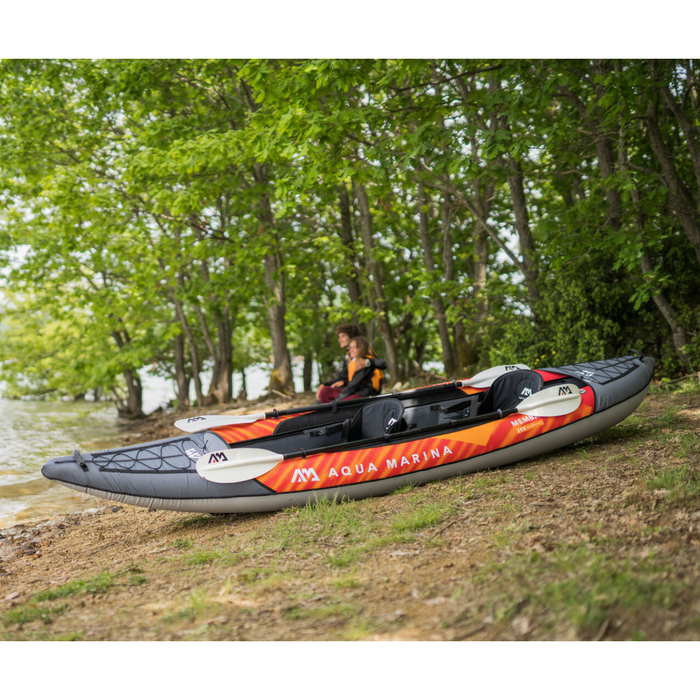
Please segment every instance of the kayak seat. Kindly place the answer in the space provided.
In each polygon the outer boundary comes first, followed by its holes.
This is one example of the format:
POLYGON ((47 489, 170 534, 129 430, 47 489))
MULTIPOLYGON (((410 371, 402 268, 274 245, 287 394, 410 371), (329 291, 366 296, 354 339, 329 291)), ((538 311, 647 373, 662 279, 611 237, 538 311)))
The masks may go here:
POLYGON ((365 405, 351 423, 349 431, 349 440, 351 441, 369 438, 381 437, 405 429, 404 410, 403 404, 397 399, 389 398, 371 402, 365 405))
POLYGON ((544 383, 541 375, 531 370, 515 370, 502 375, 495 380, 485 395, 478 408, 477 415, 482 415, 494 412, 500 409, 504 411, 514 408, 525 399, 542 389, 544 383))
POLYGON ((466 397, 463 393, 460 398, 441 401, 420 406, 406 408, 404 418, 407 423, 407 429, 423 428, 431 426, 444 424, 470 417, 475 412, 477 401, 477 395, 466 397))

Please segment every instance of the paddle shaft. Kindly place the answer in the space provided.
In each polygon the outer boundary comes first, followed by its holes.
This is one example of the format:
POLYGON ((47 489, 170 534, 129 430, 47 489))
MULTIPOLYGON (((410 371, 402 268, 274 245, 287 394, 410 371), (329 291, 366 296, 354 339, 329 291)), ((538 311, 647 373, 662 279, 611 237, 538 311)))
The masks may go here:
MULTIPOLYGON (((342 407, 358 405, 386 398, 406 399, 423 396, 443 391, 449 388, 459 388, 468 384, 467 382, 453 381, 448 383, 396 393, 346 400, 342 401, 342 407)), ((265 418, 276 418, 280 416, 291 415, 313 412, 323 412, 337 409, 339 402, 333 400, 332 402, 310 406, 271 411, 265 413, 265 418)))

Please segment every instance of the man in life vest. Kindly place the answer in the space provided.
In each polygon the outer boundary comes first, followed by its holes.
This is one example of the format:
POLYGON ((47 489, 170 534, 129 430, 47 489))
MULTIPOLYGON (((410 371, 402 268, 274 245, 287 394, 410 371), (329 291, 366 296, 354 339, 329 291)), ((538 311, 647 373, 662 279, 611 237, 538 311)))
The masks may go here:
POLYGON ((360 332, 357 326, 353 324, 341 324, 336 327, 335 331, 337 335, 340 347, 346 351, 343 361, 342 367, 337 377, 327 382, 322 383, 316 393, 316 397, 320 402, 325 403, 335 400, 342 389, 348 382, 348 365, 351 359, 348 350, 349 344, 352 338, 360 336, 360 332))
POLYGON ((350 362, 348 364, 348 381, 337 396, 337 400, 342 400, 376 395, 380 393, 384 374, 382 370, 386 368, 387 364, 385 360, 376 356, 375 352, 371 348, 366 338, 359 336, 350 340, 349 347, 350 362))

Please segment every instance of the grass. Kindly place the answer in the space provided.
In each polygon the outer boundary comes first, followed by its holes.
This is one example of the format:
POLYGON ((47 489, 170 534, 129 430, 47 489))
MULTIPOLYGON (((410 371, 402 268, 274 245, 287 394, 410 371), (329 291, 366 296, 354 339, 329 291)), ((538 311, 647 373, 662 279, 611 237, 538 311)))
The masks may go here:
MULTIPOLYGON (((115 585, 115 575, 109 572, 103 572, 93 577, 72 581, 58 587, 41 591, 32 596, 26 604, 14 607, 2 616, 2 624, 6 627, 13 623, 23 625, 40 619, 46 624, 51 624, 55 618, 64 613, 69 608, 65 604, 50 608, 42 603, 84 595, 101 595, 105 593, 115 585)), ((147 579, 133 572, 130 581, 130 585, 141 585, 147 579)), ((123 572, 136 571, 141 572, 140 568, 133 566, 123 572)))
POLYGON ((211 515, 200 515, 189 517, 172 525, 172 529, 183 529, 193 527, 198 528, 205 527, 209 527, 220 524, 222 521, 230 518, 230 516, 226 514, 213 514, 211 515))
POLYGON ((400 533, 407 532, 413 532, 441 524, 450 513, 452 509, 448 505, 437 503, 431 503, 415 510, 397 517, 391 524, 393 530, 400 533))
POLYGON ((335 568, 345 568, 357 562, 362 554, 366 551, 366 547, 359 547, 357 548, 347 549, 340 552, 340 553, 328 556, 327 560, 330 565, 335 568))
POLYGON ((308 618, 313 618, 324 619, 332 617, 355 617, 358 612, 357 608, 352 605, 343 603, 333 602, 327 605, 319 607, 303 607, 298 605, 288 609, 284 612, 284 616, 290 620, 298 620, 308 618))
POLYGON ((340 589, 353 589, 362 587, 364 585, 361 581, 356 578, 352 577, 345 577, 333 581, 333 587, 340 589))
POLYGON ((181 622, 190 622, 201 616, 214 614, 222 608, 221 604, 211 600, 204 591, 194 591, 189 596, 187 605, 161 618, 164 623, 169 624, 181 622))
POLYGON ((222 556, 221 552, 211 551, 198 551, 186 557, 185 562, 191 566, 202 566, 210 563, 217 559, 221 558, 222 556))
POLYGON ((54 589, 45 590, 35 595, 30 599, 30 603, 38 603, 49 600, 54 600, 58 599, 86 593, 96 595, 104 593, 114 585, 114 575, 108 572, 104 572, 96 576, 86 580, 76 580, 54 589))
POLYGON ((406 494, 412 492, 415 488, 415 484, 409 483, 397 488, 390 492, 390 495, 401 495, 406 494))
POLYGON ((669 565, 657 562, 654 555, 642 560, 622 559, 599 550, 591 550, 581 545, 564 545, 545 555, 535 552, 511 556, 506 562, 489 564, 477 574, 477 579, 484 582, 497 578, 499 585, 491 603, 496 612, 496 620, 505 622, 527 610, 540 619, 553 618, 567 619, 584 635, 591 636, 617 611, 644 613, 654 609, 673 610, 681 594, 692 586, 692 582, 669 580, 669 565))
POLYGON ((700 473, 687 464, 675 467, 664 467, 655 472, 645 483, 648 489, 667 491, 666 499, 671 505, 700 499, 700 473))
POLYGON ((49 624, 53 622, 54 618, 64 613, 67 608, 66 604, 51 608, 30 604, 18 606, 12 609, 3 615, 2 620, 5 627, 14 624, 23 625, 40 619, 45 624, 49 624))

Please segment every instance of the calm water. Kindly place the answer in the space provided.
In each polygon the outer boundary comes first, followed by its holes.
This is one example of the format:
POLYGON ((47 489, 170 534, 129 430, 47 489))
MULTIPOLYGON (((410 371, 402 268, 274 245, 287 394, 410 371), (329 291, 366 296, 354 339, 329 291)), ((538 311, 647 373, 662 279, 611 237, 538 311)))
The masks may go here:
POLYGON ((104 505, 106 501, 81 494, 44 478, 39 470, 49 458, 71 454, 76 447, 85 452, 117 446, 121 443, 116 410, 112 404, 94 404, 86 402, 14 401, 0 399, 0 434, 3 438, 0 453, 0 527, 6 527, 22 521, 104 505))
MULTIPOLYGON (((0 450, 0 529, 27 520, 38 519, 104 505, 110 502, 74 491, 44 478, 41 474, 41 468, 48 459, 71 454, 77 447, 83 453, 120 446, 123 442, 116 410, 112 403, 94 404, 89 402, 11 401, 0 398, 0 435, 2 439, 0 450)), ((142 373, 141 377, 144 388, 144 411, 148 414, 174 397, 172 382, 142 373)), ((254 367, 248 373, 248 395, 252 397, 262 394, 269 380, 269 370, 262 367, 254 367)), ((302 362, 294 362, 293 367, 296 389, 303 391, 302 362)), ((234 375, 234 395, 240 386, 238 375, 234 375)), ((314 387, 318 384, 318 371, 314 365, 314 387)))

